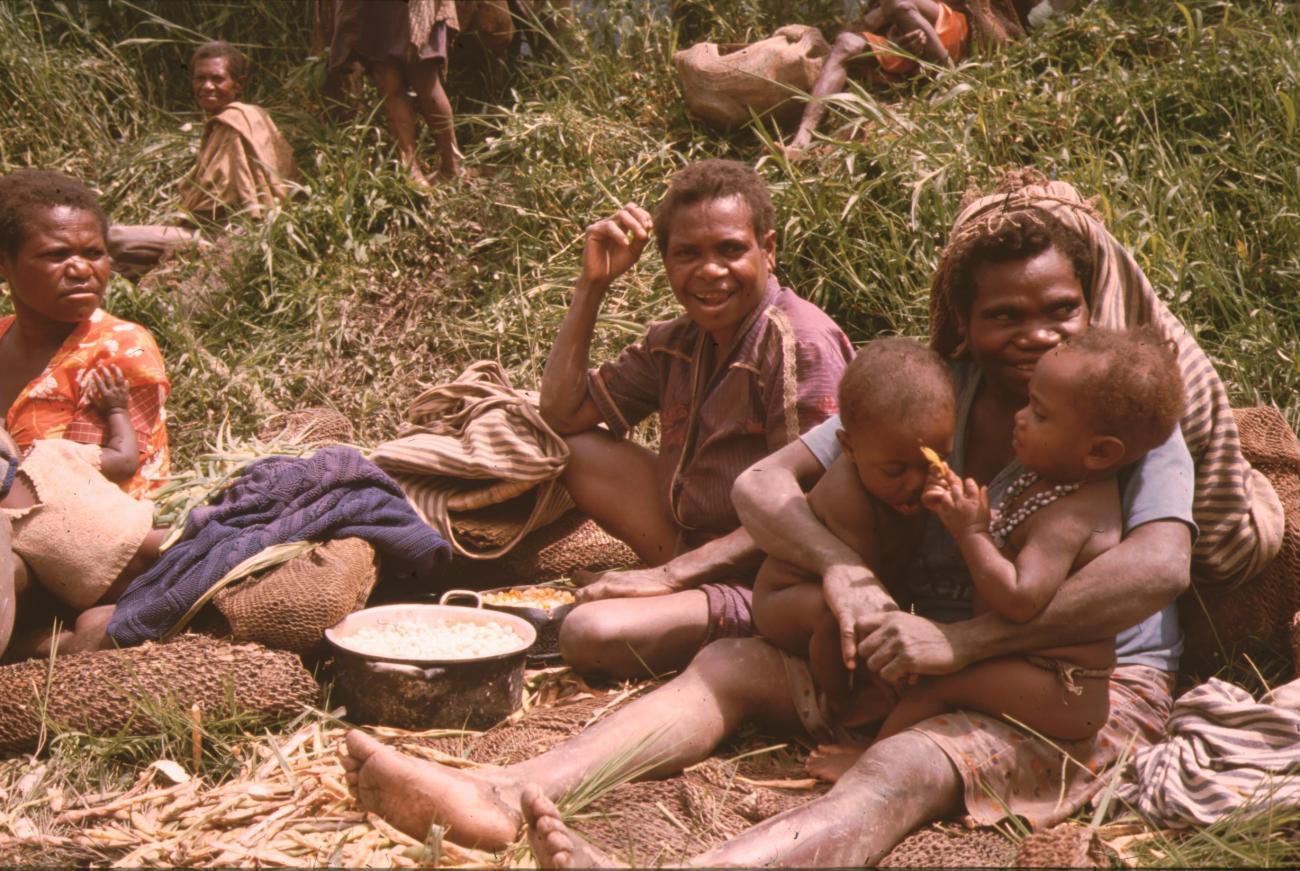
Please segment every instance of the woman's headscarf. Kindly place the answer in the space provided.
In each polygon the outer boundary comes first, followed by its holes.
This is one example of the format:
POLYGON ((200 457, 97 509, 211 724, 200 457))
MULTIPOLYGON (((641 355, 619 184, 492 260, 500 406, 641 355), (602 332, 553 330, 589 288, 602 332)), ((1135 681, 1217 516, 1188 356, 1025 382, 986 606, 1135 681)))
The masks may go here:
MULTIPOLYGON (((1011 183, 1015 189, 978 198, 964 208, 954 223, 949 246, 970 235, 992 231, 1008 212, 1042 209, 1087 240, 1093 254, 1093 276, 1087 291, 1091 326, 1117 330, 1150 324, 1177 346, 1187 401, 1180 426, 1196 467, 1194 517, 1200 532, 1193 551, 1193 580, 1219 586, 1232 586, 1257 574, 1279 551, 1284 527, 1283 509, 1270 483, 1242 456, 1237 426, 1222 382, 1208 357, 1156 294, 1132 255, 1108 232, 1095 211, 1069 183, 1047 181, 1039 174, 1022 173, 1011 183)), ((946 257, 935 276, 930 303, 932 346, 942 354, 953 355, 960 347, 952 290, 955 278, 946 257)))

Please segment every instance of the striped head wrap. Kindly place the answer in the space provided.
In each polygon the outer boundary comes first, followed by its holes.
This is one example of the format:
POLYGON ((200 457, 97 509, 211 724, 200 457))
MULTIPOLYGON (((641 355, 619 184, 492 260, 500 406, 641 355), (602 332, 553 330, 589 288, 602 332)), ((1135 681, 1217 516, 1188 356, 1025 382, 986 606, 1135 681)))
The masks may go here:
POLYGON ((1009 214, 1029 211, 1049 214, 1087 241, 1093 256, 1092 280, 1086 290, 1092 326, 1120 330, 1149 324, 1176 346, 1186 391, 1186 407, 1180 424, 1196 468, 1194 515, 1200 533, 1193 550, 1193 580, 1210 586, 1231 587, 1257 574, 1279 552, 1284 526, 1282 507, 1271 485, 1242 455, 1237 428, 1224 385, 1206 354, 1159 298, 1131 253, 1108 232, 1095 209, 1069 183, 1048 180, 1033 170, 1013 173, 999 192, 977 198, 965 205, 957 218, 931 288, 931 346, 946 356, 959 356, 963 350, 953 298, 956 252, 975 235, 995 233, 1009 214))

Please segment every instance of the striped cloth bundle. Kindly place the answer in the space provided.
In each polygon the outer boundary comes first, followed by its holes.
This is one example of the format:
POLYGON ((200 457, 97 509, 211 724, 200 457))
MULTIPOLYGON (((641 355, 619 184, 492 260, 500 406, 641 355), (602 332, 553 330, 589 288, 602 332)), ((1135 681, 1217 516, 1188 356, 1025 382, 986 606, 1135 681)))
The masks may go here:
POLYGON ((1264 812, 1300 805, 1300 754, 1300 705, 1296 705, 1295 682, 1275 691, 1257 703, 1244 688, 1213 678, 1183 695, 1174 704, 1163 741, 1138 751, 1118 786, 1116 796, 1158 826, 1177 828, 1210 824, 1238 811, 1264 812))
MULTIPOLYGON (((1035 209, 1050 213, 1089 242, 1093 255, 1093 277, 1087 292, 1092 327, 1119 330, 1150 324, 1176 345, 1187 394, 1181 428, 1196 467, 1194 517, 1200 532, 1194 546, 1192 574, 1195 583, 1229 588, 1257 575, 1280 550, 1284 525, 1282 505, 1268 480, 1245 460, 1227 392, 1210 359, 1158 296, 1130 252, 1106 229, 1090 204, 1069 183, 1043 180, 978 198, 963 209, 954 223, 950 246, 962 236, 995 232, 1001 217, 1009 212, 1035 209)), ((952 356, 963 346, 951 294, 952 277, 940 265, 931 292, 931 344, 939 353, 952 356)))
POLYGON ((557 519, 574 505, 558 479, 569 459, 569 450, 563 440, 543 421, 529 392, 514 390, 499 363, 480 360, 451 382, 430 388, 414 400, 408 412, 408 422, 394 440, 378 445, 369 458, 396 481, 420 516, 443 535, 459 555, 482 559, 495 558, 509 551, 525 534, 557 519))

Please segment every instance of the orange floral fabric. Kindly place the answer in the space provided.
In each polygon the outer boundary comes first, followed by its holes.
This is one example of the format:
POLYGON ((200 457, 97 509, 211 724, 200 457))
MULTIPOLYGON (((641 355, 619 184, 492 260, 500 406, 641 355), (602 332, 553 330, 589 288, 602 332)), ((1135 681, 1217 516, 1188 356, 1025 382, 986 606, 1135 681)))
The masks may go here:
MULTIPOLYGON (((123 490, 138 499, 146 496, 170 474, 165 404, 170 388, 162 356, 151 333, 140 325, 116 318, 100 308, 73 330, 42 373, 22 389, 5 416, 5 427, 20 448, 26 450, 35 440, 64 438, 83 444, 103 444, 107 422, 88 400, 89 375, 100 366, 115 365, 120 368, 130 388, 129 415, 138 440, 140 466, 133 478, 121 484, 123 490)), ((14 315, 0 319, 0 338, 13 326, 14 315)))

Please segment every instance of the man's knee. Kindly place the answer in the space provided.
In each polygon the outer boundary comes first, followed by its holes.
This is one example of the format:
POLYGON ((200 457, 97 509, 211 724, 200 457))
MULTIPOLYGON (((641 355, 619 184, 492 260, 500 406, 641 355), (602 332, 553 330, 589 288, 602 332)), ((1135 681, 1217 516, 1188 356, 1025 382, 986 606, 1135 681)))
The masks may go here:
POLYGON ((565 618, 560 630, 559 639, 561 654, 567 663, 580 671, 596 671, 605 662, 608 652, 616 646, 625 647, 628 642, 624 626, 618 616, 618 610, 609 608, 607 602, 589 602, 574 608, 565 618))

